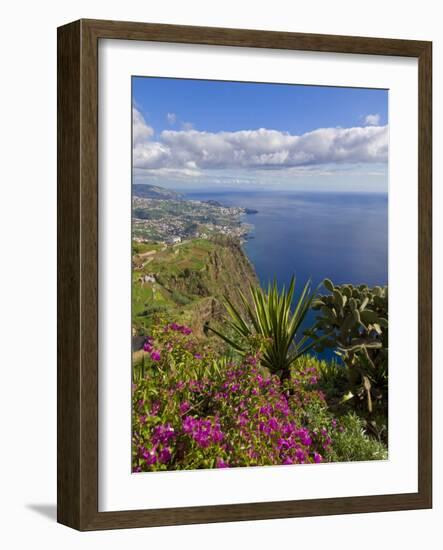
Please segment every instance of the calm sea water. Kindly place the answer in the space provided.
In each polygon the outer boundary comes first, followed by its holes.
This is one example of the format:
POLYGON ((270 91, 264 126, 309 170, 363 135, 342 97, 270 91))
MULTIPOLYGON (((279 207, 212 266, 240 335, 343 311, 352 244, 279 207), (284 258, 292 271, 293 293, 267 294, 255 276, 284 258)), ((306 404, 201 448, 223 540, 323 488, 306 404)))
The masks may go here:
POLYGON ((315 286, 328 276, 335 284, 349 283, 356 284, 383 285, 388 283, 388 200, 386 194, 340 193, 251 192, 233 193, 187 193, 188 198, 203 200, 213 199, 227 205, 236 205, 256 209, 258 213, 244 216, 244 221, 254 225, 254 230, 250 239, 246 242, 244 248, 254 266, 262 286, 275 278, 280 285, 288 282, 294 273, 300 286, 310 277, 315 286))
MULTIPOLYGON (((336 284, 349 283, 353 284, 384 285, 388 283, 388 199, 386 194, 281 192, 203 193, 187 193, 188 198, 203 200, 214 199, 225 205, 234 205, 256 209, 258 214, 245 215, 244 221, 253 225, 254 229, 250 239, 245 243, 244 248, 255 269, 262 287, 275 279, 280 287, 290 281, 292 274, 296 276, 296 295, 309 278, 315 288, 326 276, 336 284)), ((306 320, 305 326, 310 325, 315 321, 315 312, 311 312, 306 320)), ((326 350, 321 356, 329 359, 335 356, 332 350, 326 350)))

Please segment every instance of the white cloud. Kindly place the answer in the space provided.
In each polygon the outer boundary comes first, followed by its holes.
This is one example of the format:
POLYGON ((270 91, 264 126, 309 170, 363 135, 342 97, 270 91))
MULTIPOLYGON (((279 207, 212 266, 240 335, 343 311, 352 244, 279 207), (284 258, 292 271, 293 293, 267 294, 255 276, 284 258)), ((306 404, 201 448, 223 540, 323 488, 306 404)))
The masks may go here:
POLYGON ((133 107, 133 113, 132 111, 133 121, 133 146, 136 146, 138 144, 145 143, 149 138, 153 136, 154 132, 152 127, 147 124, 143 116, 137 108, 133 107))
POLYGON ((166 116, 167 120, 167 121, 170 125, 174 125, 177 119, 177 118, 176 114, 171 112, 171 113, 168 112, 166 116))
POLYGON ((151 140, 152 132, 146 131, 147 139, 134 141, 133 154, 134 168, 149 170, 164 168, 180 170, 231 169, 254 169, 258 170, 287 169, 292 167, 349 164, 386 163, 388 153, 388 137, 387 126, 367 126, 350 128, 322 128, 300 135, 294 135, 274 130, 263 129, 213 133, 193 130, 177 131, 167 130, 162 132, 158 141, 151 140))
POLYGON ((380 115, 378 114, 368 114, 364 119, 364 124, 368 126, 378 126, 380 122, 380 115))

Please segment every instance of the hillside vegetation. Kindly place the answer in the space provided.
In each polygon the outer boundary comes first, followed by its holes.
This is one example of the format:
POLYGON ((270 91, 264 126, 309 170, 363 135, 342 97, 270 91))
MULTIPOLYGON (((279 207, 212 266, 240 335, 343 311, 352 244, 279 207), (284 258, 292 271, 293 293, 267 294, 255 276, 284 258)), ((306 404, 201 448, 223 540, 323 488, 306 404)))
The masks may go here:
POLYGON ((163 243, 133 243, 133 327, 134 335, 141 335, 147 332, 156 318, 165 317, 172 321, 185 323, 190 326, 195 334, 202 335, 205 325, 211 321, 218 323, 226 312, 223 303, 226 297, 243 309, 237 290, 248 291, 250 285, 256 286, 258 282, 253 268, 244 253, 238 240, 220 236, 212 239, 195 239, 173 245, 167 245, 163 243))

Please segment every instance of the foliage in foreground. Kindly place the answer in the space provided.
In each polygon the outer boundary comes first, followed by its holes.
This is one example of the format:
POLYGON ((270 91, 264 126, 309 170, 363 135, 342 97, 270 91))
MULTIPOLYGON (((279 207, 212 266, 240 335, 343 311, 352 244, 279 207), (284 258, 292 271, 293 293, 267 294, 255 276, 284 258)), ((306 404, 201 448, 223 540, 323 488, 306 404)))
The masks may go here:
POLYGON ((251 338, 258 337, 262 343, 262 351, 261 362, 271 373, 276 374, 283 380, 289 377, 291 367, 298 357, 306 353, 316 342, 310 342, 308 336, 299 334, 303 322, 314 298, 310 291, 310 281, 306 283, 298 299, 294 305, 295 278, 293 275, 288 289, 279 290, 276 281, 265 290, 259 287, 250 287, 252 306, 246 296, 240 290, 239 293, 246 315, 237 309, 230 300, 226 298, 226 308, 229 314, 228 326, 236 338, 229 337, 226 333, 209 328, 245 357, 249 352, 249 345, 251 338))
POLYGON ((146 341, 142 360, 134 368, 133 399, 133 428, 132 463, 134 472, 145 471, 284 464, 303 464, 347 460, 365 460, 386 458, 384 446, 366 436, 359 418, 348 415, 338 419, 330 413, 324 394, 319 388, 321 373, 318 361, 304 357, 294 361, 291 376, 282 381, 263 366, 260 349, 252 350, 237 361, 218 360, 211 349, 192 337, 191 330, 187 327, 172 323, 157 327, 146 341))
POLYGON ((329 294, 317 297, 312 308, 318 311, 317 322, 313 329, 307 332, 312 338, 318 338, 317 351, 322 351, 326 347, 334 348, 346 366, 347 386, 344 399, 354 399, 357 408, 363 404, 370 415, 387 414, 388 385, 388 288, 346 285, 336 286, 328 278, 323 283, 329 294))

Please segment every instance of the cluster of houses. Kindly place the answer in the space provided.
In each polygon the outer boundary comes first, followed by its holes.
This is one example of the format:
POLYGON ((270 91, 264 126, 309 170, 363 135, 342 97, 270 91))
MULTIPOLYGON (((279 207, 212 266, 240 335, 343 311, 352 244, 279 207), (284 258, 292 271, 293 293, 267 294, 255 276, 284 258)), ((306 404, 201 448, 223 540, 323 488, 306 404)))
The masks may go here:
POLYGON ((177 244, 182 242, 182 238, 179 236, 171 236, 166 239, 166 243, 169 244, 177 244))

